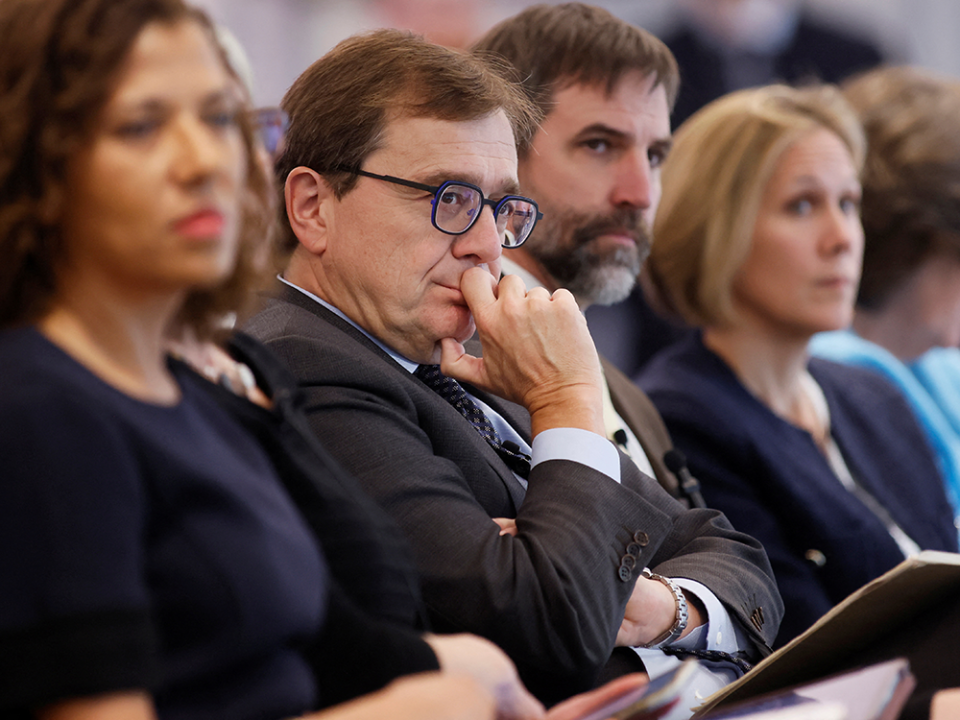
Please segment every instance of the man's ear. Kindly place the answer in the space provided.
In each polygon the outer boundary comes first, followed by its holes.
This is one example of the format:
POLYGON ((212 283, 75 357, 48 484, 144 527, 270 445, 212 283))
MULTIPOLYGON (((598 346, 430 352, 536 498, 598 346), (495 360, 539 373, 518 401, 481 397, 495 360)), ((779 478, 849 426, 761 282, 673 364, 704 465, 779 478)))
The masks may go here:
POLYGON ((337 201, 332 189, 324 178, 317 172, 309 168, 301 166, 295 168, 288 174, 284 188, 284 196, 287 215, 290 226, 302 245, 313 254, 320 255, 326 248, 328 228, 327 224, 330 204, 337 201))

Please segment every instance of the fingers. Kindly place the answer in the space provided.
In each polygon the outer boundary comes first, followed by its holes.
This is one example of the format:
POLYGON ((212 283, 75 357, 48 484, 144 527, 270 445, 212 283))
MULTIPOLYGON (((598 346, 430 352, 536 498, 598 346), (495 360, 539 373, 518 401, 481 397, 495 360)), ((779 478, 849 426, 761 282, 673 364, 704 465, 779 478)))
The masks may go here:
POLYGON ((485 387, 485 369, 483 359, 475 357, 466 353, 462 344, 453 338, 446 338, 441 341, 441 358, 440 362, 441 372, 447 376, 480 387, 485 387))
POLYGON ((528 720, 542 717, 544 713, 542 705, 529 693, 520 680, 512 662, 499 647, 487 640, 469 634, 451 635, 439 635, 427 634, 423 637, 435 651, 442 673, 447 674, 465 674, 470 676, 490 691, 496 699, 500 717, 515 720, 528 720))
POLYGON ((615 699, 627 693, 644 686, 648 683, 648 676, 642 672, 628 675, 622 676, 594 690, 576 696, 554 706, 546 715, 547 720, 573 720, 598 710, 615 699))
POLYGON ((473 267, 463 273, 460 280, 460 290, 471 311, 475 314, 496 301, 498 295, 496 279, 488 272, 478 267, 473 267))
POLYGON ((498 706, 500 710, 501 717, 513 720, 537 720, 545 716, 545 711, 543 706, 525 687, 517 677, 513 682, 505 683, 497 694, 498 706))
POLYGON ((507 535, 516 536, 518 532, 515 519, 511 518, 493 518, 493 522, 500 527, 500 535, 507 535))

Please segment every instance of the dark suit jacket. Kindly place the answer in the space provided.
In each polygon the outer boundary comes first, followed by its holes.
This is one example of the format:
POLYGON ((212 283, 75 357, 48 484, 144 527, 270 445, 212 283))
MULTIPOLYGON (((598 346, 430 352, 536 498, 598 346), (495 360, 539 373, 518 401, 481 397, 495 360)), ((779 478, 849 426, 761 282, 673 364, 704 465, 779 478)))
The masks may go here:
MULTIPOLYGON (((492 449, 456 411, 355 328, 304 295, 285 286, 247 326, 247 331, 267 343, 297 376, 305 393, 310 424, 327 448, 402 526, 414 548, 433 628, 442 632, 469 631, 492 639, 512 657, 528 687, 548 704, 590 687, 608 658, 637 574, 646 565, 667 576, 693 578, 710 588, 740 621, 761 652, 775 633, 781 607, 765 556, 755 541, 734 531, 717 511, 687 511, 622 455, 622 485, 576 462, 550 461, 533 468, 526 491, 492 449), (491 517, 516 517, 519 537, 501 536, 491 517), (621 575, 622 559, 630 545, 638 555, 635 572, 621 575), (749 619, 762 606, 766 623, 754 628, 749 619)), ((521 407, 471 389, 529 439, 529 416, 521 407)))
MULTIPOLYGON (((785 606, 785 614, 777 640, 778 647, 800 633, 844 597, 897 564, 904 557, 879 518, 842 486, 809 434, 774 414, 739 382, 732 370, 703 344, 699 332, 659 354, 637 378, 660 412, 677 446, 685 453, 692 473, 700 480, 707 505, 723 510, 735 527, 748 531, 762 542, 772 562, 785 606)), ((808 368, 825 394, 831 417, 831 431, 853 476, 883 505, 902 529, 923 549, 957 552, 957 533, 932 453, 909 407, 895 387, 875 373, 814 358, 808 368)))

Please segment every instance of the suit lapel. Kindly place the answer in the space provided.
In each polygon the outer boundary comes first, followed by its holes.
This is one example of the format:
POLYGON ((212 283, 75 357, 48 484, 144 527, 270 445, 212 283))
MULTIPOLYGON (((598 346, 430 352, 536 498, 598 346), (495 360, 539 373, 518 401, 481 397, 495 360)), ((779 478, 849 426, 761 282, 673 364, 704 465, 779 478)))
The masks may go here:
MULTIPOLYGON (((410 392, 420 402, 433 405, 441 412, 447 414, 451 424, 468 423, 462 415, 446 401, 409 372, 361 331, 335 313, 301 292, 283 283, 277 283, 281 286, 275 294, 277 300, 290 303, 314 315, 327 324, 340 331, 383 360, 389 372, 398 372, 410 386, 410 392)), ((493 449, 471 426, 469 432, 465 434, 465 441, 471 445, 475 452, 483 456, 493 470, 501 479, 516 509, 523 501, 525 490, 510 469, 506 466, 493 449)), ((521 407, 479 390, 468 385, 464 386, 499 413, 530 443, 529 417, 521 407)))
POLYGON ((601 356, 601 363, 615 410, 634 433, 652 466, 657 480, 672 496, 678 497, 679 491, 678 482, 674 475, 668 471, 663 461, 663 456, 673 445, 663 421, 650 400, 637 386, 610 362, 601 356))

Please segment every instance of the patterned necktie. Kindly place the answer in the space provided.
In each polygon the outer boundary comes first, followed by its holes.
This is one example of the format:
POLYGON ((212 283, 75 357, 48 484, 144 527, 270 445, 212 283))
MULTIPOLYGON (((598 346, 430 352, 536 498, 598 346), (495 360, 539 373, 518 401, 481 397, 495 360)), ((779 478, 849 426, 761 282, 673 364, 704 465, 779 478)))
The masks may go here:
POLYGON ((530 470, 530 457, 521 451, 515 442, 502 441, 492 423, 479 406, 467 394, 463 388, 457 381, 442 374, 439 365, 420 365, 413 374, 455 408, 473 427, 488 444, 493 448, 512 471, 524 478, 528 477, 530 470))

